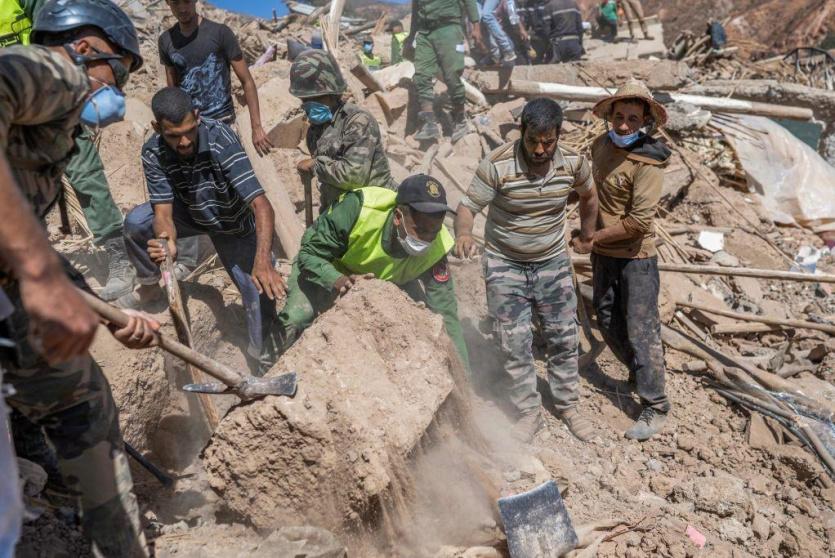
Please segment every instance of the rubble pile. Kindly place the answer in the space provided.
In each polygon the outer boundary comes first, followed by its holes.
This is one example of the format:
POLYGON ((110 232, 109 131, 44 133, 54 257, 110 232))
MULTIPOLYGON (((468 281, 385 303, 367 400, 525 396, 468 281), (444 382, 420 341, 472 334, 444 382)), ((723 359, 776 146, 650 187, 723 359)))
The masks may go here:
MULTIPOLYGON (((518 116, 527 99, 518 89, 525 84, 560 84, 590 89, 613 88, 632 77, 644 80, 671 112, 670 126, 658 133, 673 150, 656 227, 663 285, 661 307, 672 414, 665 432, 645 444, 625 442, 619 435, 640 410, 626 384, 626 371, 608 350, 581 371, 580 408, 600 432, 588 445, 575 440, 555 417, 530 446, 473 451, 446 445, 454 429, 472 430, 495 444, 506 426, 489 405, 470 417, 468 389, 438 319, 383 282, 362 284, 316 321, 270 374, 295 369, 301 377, 296 399, 268 399, 238 405, 230 396, 221 407, 232 407, 213 436, 197 421, 196 403, 175 389, 184 382, 180 365, 156 350, 124 356, 114 340, 99 335, 94 352, 112 382, 126 440, 179 477, 173 490, 162 491, 144 469, 133 469, 149 533, 160 556, 263 555, 345 555, 417 557, 505 556, 493 506, 497 496, 524 491, 550 478, 557 479, 575 525, 601 523, 582 556, 828 556, 835 538, 835 499, 832 416, 835 411, 835 300, 830 279, 835 270, 833 184, 791 178, 764 184, 750 153, 772 137, 763 127, 762 105, 809 111, 820 125, 815 149, 786 134, 787 152, 770 151, 765 166, 782 164, 797 153, 823 177, 835 160, 835 93, 826 55, 799 51, 753 61, 752 52, 803 44, 786 38, 760 48, 761 26, 732 37, 722 53, 699 47, 699 28, 681 60, 589 60, 567 65, 521 66, 509 70, 467 68, 470 133, 452 144, 447 120, 444 139, 428 146, 413 139, 417 121, 409 61, 369 74, 358 69, 356 29, 365 26, 385 45, 387 36, 369 5, 344 22, 336 56, 348 85, 347 99, 369 110, 379 123, 394 179, 425 171, 442 180, 453 208, 463 198, 480 159, 502 144, 519 138, 518 116), (672 99, 677 94, 760 102, 746 115, 672 99), (442 468, 452 481, 479 481, 465 495, 427 481, 442 468), (395 509, 424 507, 410 527, 391 518, 395 509), (457 499, 434 508, 430 497, 457 499), (468 457, 466 475, 452 466, 468 457), (431 447, 453 448, 432 456, 431 447), (458 500, 476 503, 459 510, 458 500)), ((259 90, 262 120, 275 148, 267 159, 252 155, 248 115, 239 89, 236 98, 241 137, 276 213, 279 239, 301 237, 304 221, 304 188, 294 164, 308 155, 300 101, 289 95, 288 40, 308 42, 321 9, 309 5, 280 20, 259 20, 203 5, 205 16, 230 26, 240 39, 259 90)), ((151 132, 148 100, 165 83, 155 40, 174 21, 165 2, 118 1, 134 16, 148 63, 128 87, 128 119, 102 131, 101 152, 115 200, 126 211, 146 199, 139 149, 151 132)), ((199 350, 243 369, 244 313, 228 276, 209 267, 184 284, 199 350)), ((450 261, 477 384, 487 384, 499 361, 493 340, 483 333, 487 313, 480 262, 450 261)), ((584 155, 606 126, 590 114, 591 101, 554 94, 565 110, 560 144, 584 155)), ((65 237, 52 225, 53 241, 96 283, 95 251, 81 239, 65 237)), ((796 19, 818 34, 822 24, 809 11, 822 3, 808 0, 796 19)), ((590 270, 586 257, 576 259, 580 294, 588 299, 590 270)), ((601 342, 592 322, 583 323, 584 349, 601 342)), ((288 275, 293 246, 282 241, 282 274, 288 275)), ((571 203, 567 227, 579 227, 575 204, 571 203)), ((484 216, 476 216, 475 237, 483 238, 484 216)), ((744 30, 746 23, 737 16, 727 28, 744 30)), ((671 20, 670 5, 659 12, 665 25, 671 20)), ((750 2, 735 4, 733 14, 748 10, 750 2)), ((703 17, 706 3, 688 2, 703 17)))

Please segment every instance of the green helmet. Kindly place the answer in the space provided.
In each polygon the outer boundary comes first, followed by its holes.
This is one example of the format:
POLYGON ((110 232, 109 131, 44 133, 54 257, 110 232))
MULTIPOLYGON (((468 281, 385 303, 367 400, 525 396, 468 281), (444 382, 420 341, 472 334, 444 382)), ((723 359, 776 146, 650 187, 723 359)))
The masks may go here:
POLYGON ((331 94, 340 95, 346 91, 346 84, 341 74, 336 66, 332 61, 328 53, 317 49, 309 49, 298 56, 294 61, 290 70, 290 94, 302 99, 331 94))

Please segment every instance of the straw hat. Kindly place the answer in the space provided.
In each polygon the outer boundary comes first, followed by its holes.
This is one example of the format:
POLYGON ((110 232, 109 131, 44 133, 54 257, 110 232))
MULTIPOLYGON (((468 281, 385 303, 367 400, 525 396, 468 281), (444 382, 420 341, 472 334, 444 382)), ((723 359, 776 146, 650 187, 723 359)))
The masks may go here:
POLYGON ((615 94, 596 103, 592 110, 595 115, 605 120, 609 120, 615 102, 627 99, 639 99, 645 101, 649 106, 654 128, 663 126, 667 121, 667 112, 663 105, 656 101, 645 84, 641 81, 632 79, 618 89, 615 94))

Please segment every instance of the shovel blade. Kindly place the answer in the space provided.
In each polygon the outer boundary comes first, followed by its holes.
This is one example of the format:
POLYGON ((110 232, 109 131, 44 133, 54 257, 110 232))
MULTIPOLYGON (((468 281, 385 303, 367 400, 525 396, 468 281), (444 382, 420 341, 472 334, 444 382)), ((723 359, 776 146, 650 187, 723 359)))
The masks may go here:
POLYGON ((238 387, 238 391, 242 397, 253 398, 266 396, 270 395, 291 397, 295 395, 297 387, 297 374, 294 372, 289 372, 276 377, 266 378, 258 378, 250 376, 238 387))
POLYGON ((244 399, 258 398, 271 395, 292 397, 296 393, 297 385, 297 372, 289 372, 276 377, 268 378, 258 378, 251 376, 247 377, 237 386, 233 387, 217 382, 183 385, 183 390, 191 393, 224 394, 234 393, 244 399))
POLYGON ((527 492, 499 499, 498 504, 499 510, 505 529, 509 551, 512 558, 536 558, 561 556, 577 547, 578 539, 556 484, 551 480, 527 492))

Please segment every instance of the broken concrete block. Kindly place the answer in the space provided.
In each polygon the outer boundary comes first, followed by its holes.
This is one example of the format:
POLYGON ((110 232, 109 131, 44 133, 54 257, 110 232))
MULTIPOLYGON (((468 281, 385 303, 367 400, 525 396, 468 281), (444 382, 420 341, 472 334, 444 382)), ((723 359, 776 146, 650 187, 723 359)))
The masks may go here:
POLYGON ((242 404, 230 412, 218 427, 204 453, 209 482, 233 513, 260 530, 306 521, 336 531, 357 523, 379 521, 387 496, 406 492, 407 462, 430 428, 456 417, 455 378, 462 378, 465 372, 445 332, 441 317, 414 303, 394 284, 369 279, 361 282, 318 319, 268 373, 272 376, 291 369, 299 372, 298 394, 292 399, 275 397, 242 404))

